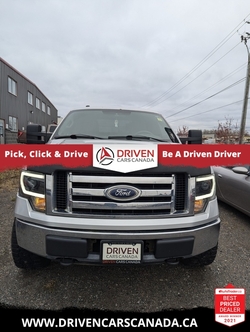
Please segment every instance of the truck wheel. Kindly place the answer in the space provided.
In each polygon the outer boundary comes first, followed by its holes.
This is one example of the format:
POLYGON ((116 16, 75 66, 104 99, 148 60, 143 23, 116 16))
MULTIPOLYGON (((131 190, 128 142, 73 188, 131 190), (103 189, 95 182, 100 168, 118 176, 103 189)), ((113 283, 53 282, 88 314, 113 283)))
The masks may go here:
POLYGON ((40 256, 32 253, 20 247, 17 242, 15 223, 14 221, 12 229, 11 246, 12 256, 15 264, 18 268, 27 270, 30 269, 37 269, 45 267, 49 265, 50 264, 50 260, 40 256))
POLYGON ((196 256, 190 257, 192 258, 183 259, 183 264, 190 267, 200 267, 208 265, 212 263, 215 259, 217 254, 218 244, 216 246, 209 250, 203 253, 196 256))

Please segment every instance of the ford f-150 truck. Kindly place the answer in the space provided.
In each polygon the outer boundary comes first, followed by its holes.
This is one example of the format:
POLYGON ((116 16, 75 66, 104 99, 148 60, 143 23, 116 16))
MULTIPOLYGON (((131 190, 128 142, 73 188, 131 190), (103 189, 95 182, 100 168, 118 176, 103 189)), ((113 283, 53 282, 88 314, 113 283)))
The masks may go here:
MULTIPOLYGON (((211 167, 204 168, 189 166, 177 166, 163 165, 154 161, 154 153, 159 145, 183 144, 160 113, 145 111, 109 109, 85 109, 70 111, 48 139, 42 138, 41 125, 27 125, 27 144, 37 143, 56 144, 88 144, 93 146, 93 164, 85 167, 67 167, 60 165, 27 166, 21 173, 19 190, 17 194, 11 244, 13 260, 17 267, 23 269, 40 268, 49 264, 52 260, 65 264, 150 264, 167 262, 171 264, 183 263, 192 266, 204 266, 212 263, 216 257, 219 235, 220 223, 213 171, 211 167)), ((201 131, 189 130, 189 137, 184 139, 186 144, 202 143, 201 131)))

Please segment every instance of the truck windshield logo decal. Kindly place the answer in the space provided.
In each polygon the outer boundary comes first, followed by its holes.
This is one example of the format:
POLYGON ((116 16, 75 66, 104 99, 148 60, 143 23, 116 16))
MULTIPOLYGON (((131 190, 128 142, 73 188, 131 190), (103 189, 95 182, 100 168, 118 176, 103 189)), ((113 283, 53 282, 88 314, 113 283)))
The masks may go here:
POLYGON ((114 153, 110 148, 106 147, 102 147, 102 148, 98 150, 96 154, 96 158, 99 164, 106 166, 111 164, 114 160, 114 153))
POLYGON ((141 194, 141 190, 131 186, 119 185, 117 186, 113 186, 106 189, 104 191, 105 196, 113 200, 120 201, 129 201, 134 200, 140 196, 141 194))

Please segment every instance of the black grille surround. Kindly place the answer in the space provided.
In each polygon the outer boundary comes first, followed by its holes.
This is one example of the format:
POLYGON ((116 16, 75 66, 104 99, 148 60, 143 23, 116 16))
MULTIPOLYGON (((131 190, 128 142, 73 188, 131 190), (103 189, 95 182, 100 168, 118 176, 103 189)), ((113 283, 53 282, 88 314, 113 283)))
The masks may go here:
POLYGON ((132 173, 106 172, 100 172, 96 173, 79 171, 56 171, 54 174, 54 182, 55 202, 52 213, 68 214, 78 217, 118 218, 127 219, 136 217, 139 218, 150 218, 172 216, 183 214, 188 214, 188 173, 182 173, 171 174, 167 173, 145 173, 141 171, 132 173), (132 201, 116 201, 106 197, 104 193, 105 189, 109 188, 116 185, 131 186, 141 190, 141 196, 132 201))

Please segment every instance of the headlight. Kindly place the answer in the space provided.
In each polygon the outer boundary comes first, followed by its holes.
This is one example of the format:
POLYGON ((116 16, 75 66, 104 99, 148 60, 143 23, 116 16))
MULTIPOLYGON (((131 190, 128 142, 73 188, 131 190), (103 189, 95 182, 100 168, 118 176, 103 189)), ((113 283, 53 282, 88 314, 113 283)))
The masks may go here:
POLYGON ((21 174, 20 181, 20 195, 24 197, 28 198, 33 208, 38 211, 43 212, 44 212, 46 207, 45 196, 45 177, 43 174, 35 173, 27 171, 23 171, 21 174))
POLYGON ((215 195, 215 182, 214 175, 208 175, 210 176, 198 177, 196 179, 195 200, 194 208, 194 212, 196 213, 203 212, 205 209, 209 200, 211 200, 215 195))

